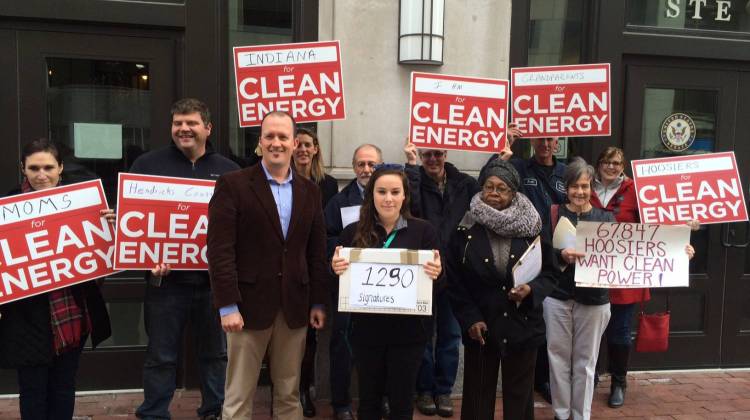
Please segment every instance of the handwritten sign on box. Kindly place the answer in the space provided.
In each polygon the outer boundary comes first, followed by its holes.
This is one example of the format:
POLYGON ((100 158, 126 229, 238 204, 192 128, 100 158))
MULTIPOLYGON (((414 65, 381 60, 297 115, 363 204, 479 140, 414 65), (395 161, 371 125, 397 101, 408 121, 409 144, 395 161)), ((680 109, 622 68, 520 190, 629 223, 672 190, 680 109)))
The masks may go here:
POLYGON ((512 99, 513 107, 512 113, 513 121, 524 134, 525 138, 593 136, 609 136, 611 132, 611 90, 610 63, 596 64, 511 68, 512 99))
POLYGON ((206 240, 208 222, 208 204, 213 194, 215 181, 208 180, 120 173, 118 185, 117 228, 115 248, 115 268, 120 269, 151 269, 158 263, 170 264, 172 270, 208 270, 206 240))
POLYGON ((4 198, 0 199, 0 304, 6 303, 113 274, 114 233, 111 225, 99 212, 108 207, 100 180, 93 180, 4 198))
POLYGON ((702 224, 748 221, 743 189, 733 151, 708 154, 637 160, 631 161, 641 221, 645 223, 682 224, 692 220, 697 220, 702 224))
POLYGON ((575 271, 576 287, 617 288, 689 287, 689 260, 685 250, 690 238, 690 229, 687 225, 672 226, 649 224, 602 222, 581 222, 577 223, 576 236, 576 251, 587 254, 577 259, 575 271))
POLYGON ((413 72, 411 80, 411 111, 409 140, 418 148, 459 150, 492 153, 499 153, 506 145, 508 80, 413 72))
POLYGON ((432 315, 432 280, 424 273, 423 264, 433 259, 432 251, 397 249, 367 248, 343 248, 339 254, 350 263, 350 267, 339 278, 339 295, 338 310, 342 312, 352 312, 411 315, 432 315))
POLYGON ((345 119, 345 110, 340 48, 338 40, 315 42, 234 47, 233 51, 239 122, 241 127, 259 126, 265 114, 274 111, 284 111, 293 116, 297 123, 345 119))

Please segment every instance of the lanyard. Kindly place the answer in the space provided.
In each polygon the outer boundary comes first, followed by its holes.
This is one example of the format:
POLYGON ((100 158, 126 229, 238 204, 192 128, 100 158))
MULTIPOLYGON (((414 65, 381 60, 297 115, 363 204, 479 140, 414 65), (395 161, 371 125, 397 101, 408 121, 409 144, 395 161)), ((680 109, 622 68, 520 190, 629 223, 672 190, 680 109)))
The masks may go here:
POLYGON ((389 247, 396 235, 397 231, 395 230, 393 230, 384 243, 383 248, 389 248, 389 247))

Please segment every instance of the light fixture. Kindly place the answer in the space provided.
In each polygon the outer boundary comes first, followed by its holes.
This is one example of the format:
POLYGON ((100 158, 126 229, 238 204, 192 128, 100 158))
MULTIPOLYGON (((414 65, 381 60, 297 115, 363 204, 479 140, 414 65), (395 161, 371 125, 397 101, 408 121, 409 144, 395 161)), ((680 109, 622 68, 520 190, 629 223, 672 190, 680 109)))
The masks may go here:
POLYGON ((400 0, 399 13, 399 45, 398 58, 400 64, 420 64, 443 65, 444 17, 444 0, 400 0))
POLYGON ((148 75, 144 74, 140 76, 143 81, 147 81, 148 79, 148 75))

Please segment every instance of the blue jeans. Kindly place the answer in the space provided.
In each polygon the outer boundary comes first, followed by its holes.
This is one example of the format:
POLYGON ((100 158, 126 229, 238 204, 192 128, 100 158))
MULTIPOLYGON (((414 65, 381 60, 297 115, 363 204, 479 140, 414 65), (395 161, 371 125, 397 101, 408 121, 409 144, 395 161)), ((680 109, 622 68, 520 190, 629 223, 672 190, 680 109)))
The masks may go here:
POLYGON ((636 303, 631 304, 611 304, 611 317, 605 333, 607 339, 608 345, 620 345, 630 347, 631 345, 631 334, 633 314, 634 314, 636 303))
POLYGON ((436 330, 436 339, 433 347, 433 340, 429 340, 425 348, 417 380, 417 393, 430 393, 434 395, 450 395, 456 378, 459 360, 459 347, 461 340, 461 329, 452 311, 449 300, 448 293, 442 292, 437 295, 436 300, 433 306, 435 313, 433 319, 436 330))
POLYGON ((339 412, 351 410, 352 397, 350 391, 352 367, 352 350, 350 341, 351 331, 350 313, 346 312, 341 312, 337 311, 338 293, 333 293, 333 319, 331 335, 329 346, 331 402, 333 408, 335 412, 339 412))
POLYGON ((18 377, 20 408, 21 417, 25 420, 69 420, 73 417, 75 402, 75 379, 81 353, 83 347, 54 357, 49 365, 22 367, 17 370, 18 377))
POLYGON ((223 403, 227 359, 226 348, 226 339, 219 322, 217 311, 213 309, 210 289, 208 284, 193 284, 174 282, 166 278, 161 287, 147 285, 144 308, 144 321, 149 340, 143 371, 144 401, 136 411, 137 417, 148 419, 170 419, 169 406, 175 391, 177 364, 182 347, 184 327, 190 321, 194 334, 194 344, 199 366, 202 402, 197 411, 198 415, 220 414, 223 403))

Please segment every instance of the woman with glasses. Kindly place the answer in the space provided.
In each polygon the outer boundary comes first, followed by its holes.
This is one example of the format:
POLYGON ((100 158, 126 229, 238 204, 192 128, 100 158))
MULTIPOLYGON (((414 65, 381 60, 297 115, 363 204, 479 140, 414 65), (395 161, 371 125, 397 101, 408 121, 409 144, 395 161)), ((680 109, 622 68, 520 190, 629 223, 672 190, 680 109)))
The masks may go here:
POLYGON ((464 387, 461 418, 467 420, 489 420, 494 418, 498 370, 502 364, 503 416, 508 419, 534 419, 533 385, 537 348, 544 342, 545 328, 542 312, 542 302, 554 286, 551 248, 534 241, 542 230, 541 219, 530 200, 518 191, 521 182, 519 174, 510 163, 497 158, 485 166, 479 175, 480 192, 473 196, 470 206, 450 240, 446 262, 452 308, 461 327, 464 345, 464 387), (520 258, 532 246, 541 246, 542 271, 527 284, 515 284, 513 270, 520 258))
MULTIPOLYGON (((27 298, 0 306, 0 367, 16 369, 19 388, 19 402, 21 419, 71 419, 74 413, 76 376, 81 353, 88 338, 94 348, 110 336, 111 332, 108 312, 96 281, 90 281, 27 298)), ((62 184, 63 163, 57 147, 46 139, 38 139, 24 146, 21 153, 21 171, 24 177, 23 183, 8 195, 51 189, 62 184)), ((116 219, 113 210, 102 210, 101 215, 111 223, 116 219)))
MULTIPOLYGON (((390 406, 390 419, 395 420, 411 419, 413 412, 413 391, 421 358, 426 341, 432 337, 429 331, 430 317, 410 315, 351 313, 351 340, 354 357, 358 372, 359 397, 358 418, 362 420, 380 420, 382 416, 382 399, 387 394, 390 406)), ((443 271, 438 250, 439 240, 435 229, 427 222, 411 216, 409 209, 409 185, 401 165, 386 164, 377 167, 366 187, 358 221, 347 226, 341 233, 331 265, 335 275, 342 275, 350 264, 338 254, 341 247, 373 248, 391 248, 421 250, 433 250, 434 259, 424 265, 425 273, 436 281, 443 271)))
MULTIPOLYGON (((610 289, 611 318, 605 332, 607 344, 609 371, 611 375, 610 395, 608 399, 608 406, 615 408, 623 405, 631 343, 631 331, 633 315, 636 303, 644 302, 650 299, 649 288, 641 289, 610 289)), ((592 194, 591 203, 594 207, 612 212, 617 222, 640 222, 634 181, 625 175, 624 170, 625 166, 624 153, 619 147, 608 147, 598 156, 596 177, 594 181, 594 194, 592 194)))
MULTIPOLYGON (((320 188, 322 208, 325 208, 328 202, 338 191, 338 185, 336 179, 325 173, 324 164, 317 134, 312 130, 298 126, 296 136, 298 145, 293 154, 293 164, 297 173, 305 178, 313 180, 320 188)), ((305 352, 302 362, 300 381, 300 399, 305 417, 315 417, 316 409, 310 395, 310 390, 314 377, 315 356, 317 345, 317 330, 308 327, 305 352)))

